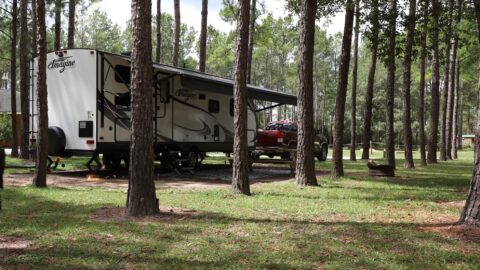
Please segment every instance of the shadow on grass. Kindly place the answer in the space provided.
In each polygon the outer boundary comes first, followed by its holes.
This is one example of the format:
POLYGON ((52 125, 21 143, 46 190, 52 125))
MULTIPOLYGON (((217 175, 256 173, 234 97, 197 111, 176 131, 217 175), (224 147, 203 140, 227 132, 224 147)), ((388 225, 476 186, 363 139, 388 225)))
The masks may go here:
MULTIPOLYGON (((99 208, 117 206, 109 200, 102 202, 91 201, 67 202, 63 198, 85 194, 76 190, 38 190, 38 195, 33 195, 35 190, 23 188, 15 188, 4 191, 4 210, 0 214, 0 233, 8 235, 16 235, 34 240, 38 246, 37 250, 15 257, 0 258, 0 265, 16 268, 93 268, 98 269, 143 268, 192 269, 227 268, 257 268, 276 269, 311 268, 316 265, 329 265, 334 268, 408 268, 439 269, 447 267, 453 262, 461 262, 469 266, 479 265, 480 260, 476 254, 463 253, 457 242, 429 233, 416 231, 417 226, 450 226, 454 223, 431 223, 425 224, 402 222, 391 223, 343 221, 334 222, 287 218, 283 219, 243 217, 238 213, 225 214, 213 212, 203 212, 197 216, 169 224, 159 223, 138 224, 129 222, 119 222, 97 223, 88 218, 99 208), (50 200, 45 193, 57 191, 62 195, 50 200), (232 231, 231 228, 249 232, 250 236, 232 231), (264 234, 255 239, 254 234, 265 230, 264 234)), ((105 196, 116 193, 105 192, 105 196)))

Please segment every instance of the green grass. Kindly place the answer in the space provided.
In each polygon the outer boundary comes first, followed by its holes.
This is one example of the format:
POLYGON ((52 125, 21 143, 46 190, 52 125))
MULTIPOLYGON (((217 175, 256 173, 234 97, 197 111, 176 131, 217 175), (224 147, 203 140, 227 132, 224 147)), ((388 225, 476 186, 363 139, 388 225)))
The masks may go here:
MULTIPOLYGON (((85 164, 89 161, 89 157, 81 156, 75 156, 68 158, 62 158, 60 163, 56 170, 58 171, 73 170, 83 170, 87 169, 85 164), (63 163, 65 166, 61 166, 63 163)), ((6 166, 15 166, 16 168, 6 169, 5 173, 9 174, 24 173, 31 173, 35 170, 33 168, 29 168, 35 163, 32 161, 27 161, 7 156, 6 161, 6 166), (27 168, 18 168, 22 166, 29 167, 27 168)))
MULTIPOLYGON (((271 184, 259 184, 252 186, 253 196, 248 197, 232 195, 230 189, 198 190, 167 189, 156 192, 161 205, 198 210, 199 216, 165 222, 138 223, 128 222, 114 222, 100 223, 89 218, 98 208, 124 206, 126 195, 124 190, 109 190, 97 188, 59 188, 37 189, 26 187, 7 188, 3 193, 3 209, 0 213, 0 235, 21 237, 33 240, 38 249, 14 256, 0 256, 0 267, 12 268, 99 269, 203 269, 217 268, 240 269, 464 269, 478 269, 480 264, 480 244, 447 238, 437 234, 417 230, 423 224, 448 226, 444 220, 455 220, 459 215, 459 208, 446 202, 465 200, 472 169, 472 152, 461 152, 459 160, 408 170, 403 169, 402 160, 398 161, 396 174, 400 176, 392 179, 367 177, 365 161, 345 162, 347 177, 340 179, 320 178, 321 187, 298 188, 291 181, 271 184)), ((331 162, 316 162, 318 170, 331 169, 331 162)))

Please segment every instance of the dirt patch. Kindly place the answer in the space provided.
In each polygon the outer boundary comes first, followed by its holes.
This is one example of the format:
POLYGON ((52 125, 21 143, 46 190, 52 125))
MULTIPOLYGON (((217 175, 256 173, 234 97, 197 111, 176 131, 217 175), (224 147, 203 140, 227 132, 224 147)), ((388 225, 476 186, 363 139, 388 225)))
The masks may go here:
POLYGON ((458 217, 451 217, 440 217, 434 221, 425 224, 417 227, 417 231, 427 232, 431 232, 439 234, 446 238, 464 241, 469 242, 480 243, 480 225, 470 225, 458 224, 458 217))
POLYGON ((5 236, 0 236, 0 256, 9 255, 16 255, 24 253, 30 251, 35 250, 36 248, 33 242, 29 240, 17 237, 5 236))
POLYGON ((100 208, 93 214, 90 216, 90 220, 104 223, 111 222, 133 222, 139 224, 164 223, 168 223, 176 221, 183 220, 198 216, 202 213, 196 210, 177 208, 169 207, 160 207, 160 214, 152 216, 144 217, 135 217, 127 216, 125 212, 125 208, 121 207, 109 208, 100 208))
POLYGON ((453 207, 458 209, 462 209, 465 205, 465 200, 462 200, 458 201, 437 201, 436 203, 443 206, 449 207, 453 207))
MULTIPOLYGON (((173 173, 160 173, 156 174, 155 184, 157 189, 215 189, 225 187, 230 187, 232 171, 231 167, 211 165, 203 167, 198 171, 193 174, 187 172, 180 175, 173 173)), ((54 187, 68 188, 75 187, 100 187, 108 189, 128 189, 128 174, 123 171, 116 173, 101 172, 97 175, 92 174, 87 171, 74 171, 72 172, 58 172, 48 175, 47 182, 49 186, 54 187)), ((253 171, 249 174, 251 184, 287 181, 291 179, 290 172, 288 168, 279 168, 255 167, 253 171)), ((6 186, 24 186, 31 185, 33 176, 32 174, 6 174, 4 178, 6 186)), ((327 173, 319 171, 319 175, 326 175, 327 173)))

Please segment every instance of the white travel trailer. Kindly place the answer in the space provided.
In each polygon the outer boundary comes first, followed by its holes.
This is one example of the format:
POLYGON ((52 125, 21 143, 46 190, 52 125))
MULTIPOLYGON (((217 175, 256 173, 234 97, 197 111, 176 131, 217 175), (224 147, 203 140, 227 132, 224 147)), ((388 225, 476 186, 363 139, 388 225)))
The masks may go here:
MULTIPOLYGON (((78 154, 88 154, 92 156, 88 166, 94 161, 99 165, 98 155, 102 153, 104 165, 114 168, 119 166, 122 159, 127 161, 130 141, 130 60, 128 56, 118 55, 91 49, 71 49, 52 52, 47 55, 47 75, 49 134, 49 155, 56 156, 78 154)), ((220 152, 231 153, 233 145, 233 81, 215 76, 160 64, 153 64, 154 82, 152 88, 152 101, 153 105, 152 120, 154 124, 154 151, 157 159, 162 160, 180 156, 189 166, 195 165, 202 159, 202 152, 220 152)), ((257 129, 256 112, 263 110, 254 108, 254 100, 270 102, 277 105, 287 104, 296 106, 296 97, 262 88, 249 85, 247 95, 249 100, 248 121, 248 132, 249 146, 253 148, 257 129)), ((33 62, 30 96, 32 97, 30 131, 31 141, 35 141, 37 120, 35 93, 36 66, 33 62)))

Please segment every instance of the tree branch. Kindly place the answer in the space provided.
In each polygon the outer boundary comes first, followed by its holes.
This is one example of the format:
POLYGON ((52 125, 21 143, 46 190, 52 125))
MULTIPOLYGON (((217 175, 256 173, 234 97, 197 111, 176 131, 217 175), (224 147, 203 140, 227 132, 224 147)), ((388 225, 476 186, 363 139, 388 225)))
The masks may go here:
POLYGON ((1 10, 10 15, 11 17, 12 13, 12 12, 8 10, 3 7, 0 6, 0 10, 1 10))
POLYGON ((0 29, 0 33, 4 34, 6 37, 9 37, 7 38, 11 40, 11 35, 3 30, 4 29, 0 29))

